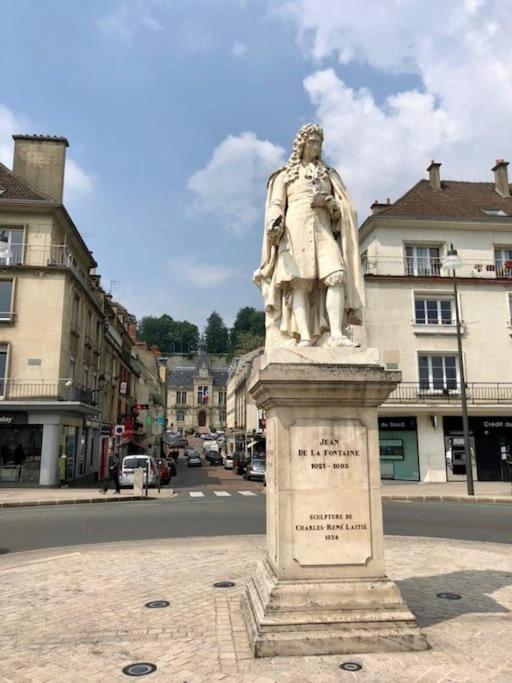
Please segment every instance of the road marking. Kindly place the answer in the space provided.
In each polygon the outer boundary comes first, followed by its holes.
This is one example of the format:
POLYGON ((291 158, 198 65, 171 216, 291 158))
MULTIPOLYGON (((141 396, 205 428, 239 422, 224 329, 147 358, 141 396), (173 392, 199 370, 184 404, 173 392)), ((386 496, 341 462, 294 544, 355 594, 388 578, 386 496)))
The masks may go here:
POLYGON ((257 494, 251 491, 238 491, 238 493, 244 496, 253 496, 257 495, 257 494))
POLYGON ((229 492, 225 491, 214 491, 214 493, 216 496, 223 497, 231 496, 231 494, 229 492))
POLYGON ((189 492, 189 496, 192 497, 204 497, 204 493, 202 492, 189 492))

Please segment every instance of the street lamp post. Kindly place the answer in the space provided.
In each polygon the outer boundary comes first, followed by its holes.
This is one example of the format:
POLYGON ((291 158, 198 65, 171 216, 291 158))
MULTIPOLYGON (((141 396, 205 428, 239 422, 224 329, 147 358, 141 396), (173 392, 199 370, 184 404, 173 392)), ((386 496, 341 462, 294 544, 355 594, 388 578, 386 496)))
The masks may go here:
POLYGON ((472 463, 472 456, 469 438, 469 429, 465 378, 464 363, 462 351, 462 339, 457 286, 456 270, 463 265, 456 249, 451 244, 446 256, 443 261, 442 268, 452 272, 454 292, 454 297, 456 320, 456 326, 459 369, 461 392, 462 415, 464 443, 466 458, 467 491, 468 495, 474 495, 474 487, 472 463))

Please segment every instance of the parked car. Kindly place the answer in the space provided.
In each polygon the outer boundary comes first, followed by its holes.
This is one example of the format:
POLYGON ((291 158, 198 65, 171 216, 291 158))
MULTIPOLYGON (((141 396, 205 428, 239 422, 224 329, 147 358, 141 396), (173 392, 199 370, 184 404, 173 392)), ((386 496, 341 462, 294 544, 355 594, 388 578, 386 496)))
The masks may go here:
POLYGON ((203 466, 202 465, 202 461, 198 453, 196 452, 192 452, 194 453, 189 453, 189 454, 187 458, 187 467, 203 466))
POLYGON ((253 458, 248 464, 244 474, 244 478, 248 480, 257 480, 264 481, 265 477, 266 467, 266 461, 263 459, 253 458))
POLYGON ((224 458, 224 468, 226 469, 230 469, 232 470, 234 466, 234 455, 230 453, 231 454, 226 454, 224 458))
POLYGON ((188 439, 181 437, 180 438, 173 440, 170 444, 171 448, 183 449, 188 447, 189 445, 188 439))
POLYGON ((206 453, 205 458, 210 464, 211 465, 221 465, 223 464, 223 460, 221 454, 217 451, 211 450, 206 453))
POLYGON ((171 471, 168 462, 164 459, 160 459, 158 462, 160 470, 160 479, 161 485, 165 486, 169 484, 171 480, 171 471))
POLYGON ((159 466, 155 459, 151 456, 141 454, 136 455, 130 455, 123 458, 119 480, 121 487, 133 487, 133 479, 134 471, 138 468, 143 468, 144 482, 146 484, 146 473, 149 467, 148 482, 148 486, 156 486, 159 472, 159 466))

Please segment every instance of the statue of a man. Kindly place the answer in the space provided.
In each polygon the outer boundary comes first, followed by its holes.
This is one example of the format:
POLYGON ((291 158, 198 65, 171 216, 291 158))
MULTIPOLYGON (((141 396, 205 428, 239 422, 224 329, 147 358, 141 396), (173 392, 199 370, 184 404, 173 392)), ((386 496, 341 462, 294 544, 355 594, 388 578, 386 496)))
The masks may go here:
POLYGON ((268 180, 264 235, 261 266, 254 274, 254 281, 261 289, 265 305, 267 335, 266 346, 311 346, 352 347, 358 345, 346 335, 349 324, 362 325, 362 291, 356 217, 350 196, 337 172, 325 164, 321 156, 323 132, 320 126, 311 123, 302 127, 295 137, 292 153, 286 165, 272 174, 268 180))

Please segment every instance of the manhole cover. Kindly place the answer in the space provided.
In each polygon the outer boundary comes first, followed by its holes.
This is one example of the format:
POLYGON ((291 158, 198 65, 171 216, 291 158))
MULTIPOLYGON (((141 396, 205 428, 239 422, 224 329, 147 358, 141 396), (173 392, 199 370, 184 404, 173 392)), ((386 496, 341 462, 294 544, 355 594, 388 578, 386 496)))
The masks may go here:
POLYGON ((145 604, 146 607, 149 608, 155 609, 168 607, 171 604, 167 601, 163 600, 157 600, 155 601, 151 601, 145 604))
POLYGON ((230 581, 222 581, 214 583, 214 587, 219 588, 227 588, 234 587, 235 585, 235 583, 230 581))
POLYGON ((125 675, 132 676, 144 676, 152 673, 157 670, 156 665, 149 663, 134 663, 123 668, 122 670, 125 675))
POLYGON ((449 600, 457 600, 461 599, 461 595, 455 593, 447 592, 440 592, 442 593, 437 593, 437 597, 442 599, 449 600))
POLYGON ((361 670, 363 668, 361 664, 354 662, 345 662, 340 665, 340 669, 347 671, 351 671, 352 672, 361 670))

